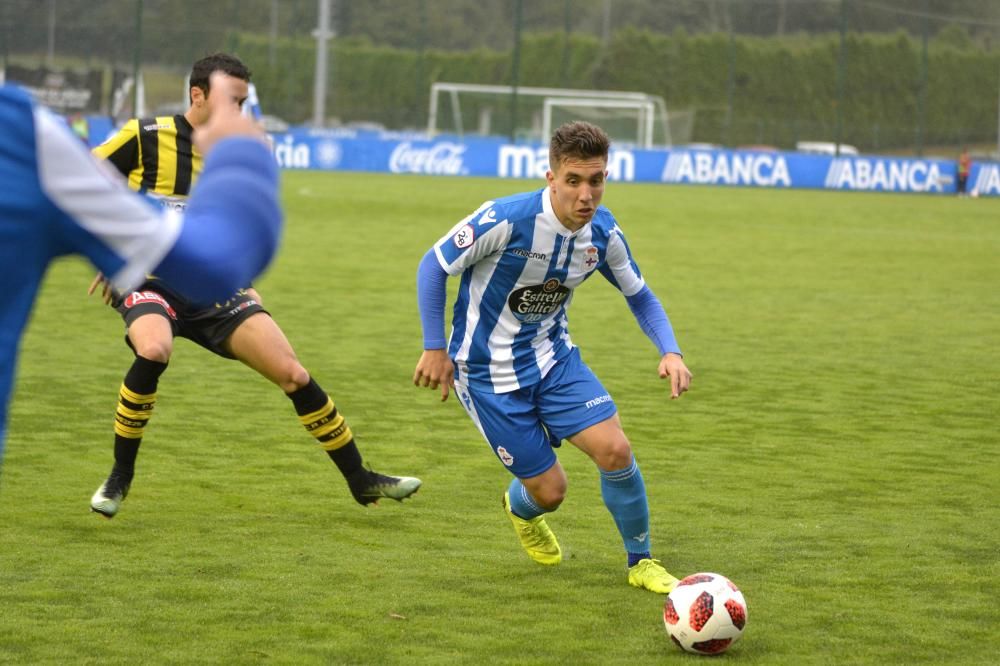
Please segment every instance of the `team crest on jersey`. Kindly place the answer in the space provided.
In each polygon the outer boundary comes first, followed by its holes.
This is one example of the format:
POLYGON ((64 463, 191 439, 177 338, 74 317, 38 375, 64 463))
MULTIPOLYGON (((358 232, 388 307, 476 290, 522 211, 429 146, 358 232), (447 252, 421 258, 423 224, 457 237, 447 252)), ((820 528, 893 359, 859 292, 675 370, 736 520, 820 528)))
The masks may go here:
POLYGON ((587 267, 590 268, 594 266, 598 261, 598 248, 591 246, 586 249, 585 253, 587 257, 584 262, 587 267))
POLYGON ((514 462, 514 458, 502 445, 496 448, 496 452, 499 458, 504 465, 510 467, 514 462))
POLYGON ((464 249, 472 245, 475 239, 474 229, 471 224, 465 224, 453 237, 453 243, 460 249, 464 249))

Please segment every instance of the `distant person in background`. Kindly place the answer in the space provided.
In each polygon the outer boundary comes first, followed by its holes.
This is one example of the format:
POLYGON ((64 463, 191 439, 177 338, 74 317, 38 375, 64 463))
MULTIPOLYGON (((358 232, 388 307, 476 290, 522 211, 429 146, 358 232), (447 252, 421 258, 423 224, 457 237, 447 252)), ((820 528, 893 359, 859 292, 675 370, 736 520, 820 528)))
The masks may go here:
MULTIPOLYGON (((158 207, 131 192, 90 155, 78 137, 59 118, 33 103, 27 91, 14 86, 1 86, 0 93, 0 253, 4 286, 0 291, 0 456, 2 460, 8 401, 13 387, 18 344, 47 266, 56 257, 69 254, 85 255, 108 277, 113 288, 124 293, 139 285, 148 271, 154 270, 187 298, 211 302, 224 297, 254 277, 268 264, 277 246, 282 220, 277 198, 278 169, 255 124, 239 116, 235 106, 222 103, 232 95, 221 94, 192 140, 205 152, 212 151, 205 164, 202 182, 185 215, 158 207)), ((38 406, 43 410, 57 409, 58 399, 53 395, 54 404, 38 406)), ((224 91, 225 82, 213 81, 224 91)))
POLYGON ((503 509, 530 558, 543 565, 557 565, 563 553, 544 516, 561 506, 569 482, 554 450, 565 438, 591 458, 598 470, 603 500, 618 529, 627 557, 627 583, 666 595, 678 582, 651 554, 649 510, 644 480, 610 395, 583 360, 568 331, 567 309, 577 287, 597 272, 622 293, 639 324, 660 352, 658 375, 669 381, 670 398, 679 398, 692 381, 663 306, 643 279, 614 215, 600 204, 605 189, 610 142, 604 130, 583 121, 560 126, 551 137, 546 188, 485 202, 457 224, 426 253, 418 270, 418 297, 425 347, 414 372, 413 384, 440 390, 444 401, 453 385, 464 408, 513 479, 503 495, 503 509), (445 341, 444 316, 447 277, 462 276, 453 315, 450 347, 445 341))
POLYGON ((957 192, 959 196, 967 196, 967 182, 971 167, 971 160, 967 148, 963 147, 958 161, 957 176, 957 192))
MULTIPOLYGON (((104 283, 103 298, 120 312, 126 326, 126 341, 135 356, 120 388, 114 426, 114 465, 108 477, 91 498, 91 510, 110 518, 116 515, 132 484, 139 447, 156 401, 158 382, 172 355, 174 337, 183 336, 222 358, 239 360, 278 386, 288 396, 302 424, 340 469, 355 500, 364 506, 385 497, 400 501, 414 493, 421 485, 419 478, 387 476, 366 468, 350 428, 330 397, 299 362, 287 338, 262 305, 260 295, 247 282, 210 307, 191 302, 158 277, 151 277, 134 291, 115 294, 104 283)), ((192 131, 206 122, 208 111, 222 94, 225 103, 242 107, 247 100, 250 71, 239 59, 222 52, 195 61, 189 80, 189 110, 182 115, 131 120, 114 136, 93 150, 128 179, 130 187, 160 200, 166 207, 183 209, 202 170, 202 154, 191 145, 192 131), (226 81, 227 87, 220 90, 213 86, 217 77, 226 81)), ((91 285, 91 293, 103 282, 100 274, 91 285)), ((219 415, 237 421, 239 414, 219 415)))

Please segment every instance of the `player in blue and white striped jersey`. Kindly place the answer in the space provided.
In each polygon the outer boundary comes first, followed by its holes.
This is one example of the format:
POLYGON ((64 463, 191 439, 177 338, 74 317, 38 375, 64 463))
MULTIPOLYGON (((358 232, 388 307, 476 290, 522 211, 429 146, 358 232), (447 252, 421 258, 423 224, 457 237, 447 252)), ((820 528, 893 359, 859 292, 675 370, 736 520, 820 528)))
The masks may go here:
POLYGON ((260 273, 276 251, 281 228, 277 166, 255 123, 239 117, 239 108, 217 109, 199 135, 202 151, 217 143, 205 165, 199 188, 184 216, 162 208, 128 190, 116 175, 106 173, 63 122, 33 102, 27 92, 15 86, 2 86, 0 92, 0 264, 3 273, 0 294, 0 454, 2 458, 7 404, 13 385, 18 343, 46 268, 58 256, 81 253, 92 261, 120 292, 131 290, 152 270, 190 298, 207 303, 225 297, 260 273))
POLYGON ((662 305, 644 281, 612 212, 600 205, 606 183, 609 139, 602 129, 580 121, 560 127, 552 136, 547 188, 487 202, 449 231, 425 256, 418 271, 418 298, 424 334, 424 351, 415 370, 414 384, 441 390, 443 401, 453 384, 465 408, 497 456, 514 477, 504 497, 504 508, 530 557, 541 564, 558 564, 562 558, 559 544, 544 520, 544 514, 556 510, 564 498, 568 479, 553 450, 565 438, 590 456, 600 470, 603 499, 621 534, 628 559, 629 584, 667 594, 677 582, 650 553, 649 514, 644 482, 610 395, 582 360, 568 333, 566 312, 575 288, 597 271, 622 292, 639 324, 660 351, 659 375, 670 379, 672 399, 687 391, 691 378, 662 305), (453 315, 451 342, 445 350, 444 315, 447 277, 462 275, 453 315))

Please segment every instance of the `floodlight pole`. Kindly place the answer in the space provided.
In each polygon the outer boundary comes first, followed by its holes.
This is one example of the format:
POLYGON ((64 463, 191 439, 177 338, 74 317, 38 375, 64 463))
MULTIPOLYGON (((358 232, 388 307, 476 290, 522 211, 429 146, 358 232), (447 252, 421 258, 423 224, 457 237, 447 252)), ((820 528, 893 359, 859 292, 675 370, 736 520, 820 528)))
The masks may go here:
POLYGON ((569 77, 571 38, 572 27, 571 18, 570 0, 564 0, 564 12, 563 48, 561 70, 561 84, 565 85, 569 77))
POLYGON ((839 157, 843 138, 843 116, 846 60, 847 0, 841 0, 840 41, 840 46, 838 56, 837 82, 836 125, 835 148, 835 156, 839 157))
POLYGON ((736 43, 733 29, 730 27, 729 34, 727 76, 727 107, 725 119, 725 145, 732 148, 732 133, 733 111, 735 84, 736 52, 736 43))
POLYGON ((276 62, 276 53, 278 34, 278 0, 271 0, 269 29, 268 36, 268 41, 269 45, 268 52, 268 65, 273 68, 276 62))
POLYGON ((143 41, 142 36, 143 8, 143 0, 136 0, 136 13, 135 44, 133 54, 133 114, 138 117, 140 114, 139 104, 140 100, 140 88, 139 84, 140 78, 141 54, 143 41))
POLYGON ((3 85, 5 81, 5 72, 8 65, 9 53, 8 45, 9 41, 9 30, 8 25, 10 25, 8 10, 8 5, 4 4, 0 9, 0 22, 3 25, 2 32, 0 32, 0 57, 3 57, 0 61, 0 85, 3 85))
POLYGON ((611 23, 612 17, 611 0, 604 0, 602 22, 602 35, 601 39, 602 43, 602 48, 606 49, 609 43, 611 34, 611 23))
POLYGON ((928 79, 928 43, 929 21, 929 4, 928 0, 924 0, 923 6, 924 12, 924 16, 922 36, 922 49, 921 70, 920 89, 918 95, 918 121, 916 153, 918 157, 923 157, 923 151, 927 97, 928 79))
POLYGON ((327 86, 327 40, 334 35, 330 30, 331 0, 318 0, 318 25, 313 34, 317 41, 314 80, 314 98, 313 127, 323 127, 324 123, 327 86))
MULTIPOLYGON (((427 7, 426 0, 420 0, 419 4, 420 20, 419 18, 417 63, 415 81, 415 100, 419 100, 426 88, 427 79, 426 66, 427 30, 428 26, 427 7)), ((414 109, 413 114, 416 115, 417 111, 414 109)))
POLYGON ((520 58, 521 40, 521 28, 523 4, 523 0, 515 0, 514 25, 514 42, 512 56, 512 61, 511 86, 512 84, 510 119, 511 126, 510 133, 511 144, 516 142, 518 107, 518 94, 520 58))
POLYGON ((54 68, 55 50, 56 9, 56 0, 48 0, 48 19, 47 52, 46 65, 50 68, 54 68))

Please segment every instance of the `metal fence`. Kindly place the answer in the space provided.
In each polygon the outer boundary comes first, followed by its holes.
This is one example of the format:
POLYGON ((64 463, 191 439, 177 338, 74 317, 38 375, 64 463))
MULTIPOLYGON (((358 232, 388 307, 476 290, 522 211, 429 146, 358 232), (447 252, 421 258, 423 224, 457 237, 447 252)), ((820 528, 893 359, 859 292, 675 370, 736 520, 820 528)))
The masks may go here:
MULTIPOLYGON (((992 152, 998 144, 999 113, 969 121, 934 124, 926 109, 941 96, 929 74, 927 42, 941 39, 978 54, 1000 55, 1000 3, 973 0, 507 0, 212 0, 0 0, 0 58, 6 80, 31 84, 45 102, 67 114, 109 114, 119 121, 136 113, 175 112, 185 107, 184 76, 193 60, 213 51, 228 50, 249 36, 263 46, 248 63, 255 71, 272 73, 260 87, 262 108, 293 124, 377 123, 394 130, 427 127, 430 87, 392 112, 364 117, 365 104, 346 104, 352 91, 343 89, 344 65, 334 59, 332 46, 352 45, 390 52, 465 54, 486 50, 498 54, 490 79, 469 82, 519 87, 527 84, 532 73, 523 71, 522 40, 541 33, 591 38, 597 46, 591 56, 598 61, 620 32, 639 29, 658 34, 715 34, 783 40, 840 35, 839 49, 831 53, 824 76, 836 87, 836 114, 820 120, 785 109, 775 113, 743 114, 737 63, 722 63, 712 79, 698 82, 699 93, 678 100, 662 89, 643 89, 646 94, 663 97, 684 141, 729 145, 762 144, 788 148, 803 140, 841 141, 850 137, 864 152, 952 154, 967 143, 980 152, 992 152), (866 94, 881 94, 854 81, 848 33, 900 34, 922 45, 912 93, 912 113, 898 119, 849 121, 845 112, 866 94), (310 81, 307 92, 286 84, 294 74, 310 81), (301 46, 293 59, 288 45, 301 46)), ((1000 73, 990 74, 991 84, 968 92, 996 108, 1000 93, 1000 73)), ((569 48, 550 53, 551 71, 573 71, 569 48)), ((433 83, 435 70, 419 72, 433 83)))

